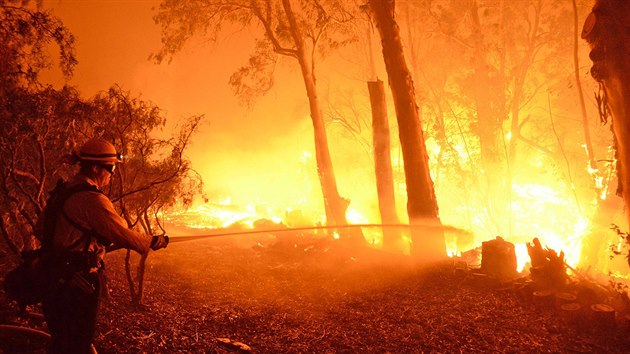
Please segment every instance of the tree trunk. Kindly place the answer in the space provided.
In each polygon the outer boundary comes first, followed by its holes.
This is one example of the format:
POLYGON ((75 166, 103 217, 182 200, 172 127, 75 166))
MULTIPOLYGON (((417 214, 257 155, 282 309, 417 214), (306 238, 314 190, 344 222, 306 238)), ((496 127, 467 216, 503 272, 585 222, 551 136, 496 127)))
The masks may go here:
POLYGON ((415 93, 418 100, 427 97, 432 97, 435 110, 434 115, 435 122, 433 126, 433 134, 439 146, 439 151, 432 172, 435 192, 439 193, 440 189, 446 189, 450 187, 439 184, 443 174, 442 171, 444 166, 444 157, 451 148, 448 141, 445 129, 444 97, 446 97, 444 90, 447 80, 448 74, 444 72, 439 73, 432 69, 429 75, 423 70, 419 59, 426 55, 419 50, 420 45, 415 44, 420 41, 415 38, 419 35, 414 32, 414 15, 411 10, 413 3, 406 2, 404 3, 399 3, 399 13, 404 13, 407 30, 406 33, 407 39, 403 38, 403 44, 410 58, 410 69, 412 77, 415 83, 422 82, 427 87, 420 85, 415 93))
MULTIPOLYGON (((347 225, 347 221, 345 216, 346 210, 349 204, 349 200, 342 198, 339 194, 334 171, 330 155, 325 126, 317 91, 315 73, 304 42, 290 4, 290 0, 283 0, 282 2, 289 22, 289 30, 294 40, 297 50, 297 59, 299 63, 309 102, 310 113, 314 130, 314 140, 317 169, 322 191, 327 220, 328 225, 347 225)), ((343 233, 350 241, 354 242, 363 243, 361 232, 353 231, 343 233)))
POLYGON ((399 136, 401 144, 407 188, 407 210, 412 227, 412 236, 413 242, 412 255, 427 260, 442 259, 445 255, 444 235, 438 213, 438 206, 428 164, 428 156, 423 135, 419 113, 415 100, 413 81, 405 61, 399 28, 394 17, 394 0, 370 0, 369 5, 381 38, 383 55, 393 97, 399 128, 399 136))
MULTIPOLYGON (((395 224, 399 223, 398 217, 396 211, 393 175, 391 160, 391 155, 390 134, 384 88, 384 83, 380 80, 368 82, 368 87, 370 98, 372 114, 373 145, 374 153, 376 183, 381 222, 384 224, 395 224)), ((399 234, 395 229, 384 227, 383 232, 383 245, 385 248, 392 249, 398 244, 399 234)))
MULTIPOLYGON (((487 172, 494 171, 499 161, 500 151, 502 151, 499 136, 502 121, 506 117, 499 117, 496 111, 492 108, 494 99, 493 98, 497 93, 493 92, 492 87, 494 87, 490 74, 489 65, 486 61, 487 54, 483 42, 483 34, 478 13, 478 8, 476 0, 472 0, 470 10, 472 25, 473 60, 474 72, 473 76, 476 89, 474 98, 476 106, 477 116, 477 122, 475 130, 479 136, 481 149, 481 154, 483 166, 487 172)), ((486 173, 486 175, 494 175, 491 173, 486 173)))
POLYGON ((138 307, 143 305, 144 293, 144 278, 148 253, 142 254, 139 259, 136 272, 136 276, 134 277, 132 269, 132 251, 129 249, 127 249, 125 259, 125 273, 127 280, 131 297, 131 302, 134 307, 138 307), (135 287, 137 282, 137 288, 135 287))
MULTIPOLYGON (((373 148, 375 167, 375 174, 381 224, 399 224, 395 199, 395 192, 391 156, 390 132, 384 84, 378 77, 375 62, 373 35, 374 28, 371 20, 367 29, 369 65, 368 91, 370 98, 372 117, 372 128, 373 148)), ((383 227, 383 248, 390 251, 403 250, 407 248, 402 242, 402 235, 399 228, 383 227)))
POLYGON ((602 119, 606 120, 605 110, 609 110, 612 117, 612 127, 615 138, 619 164, 618 177, 619 184, 618 193, 623 198, 626 212, 626 217, 630 225, 630 100, 630 33, 628 29, 628 20, 630 16, 630 2, 623 0, 597 0, 583 27, 582 36, 590 45, 592 50, 589 55, 594 64, 591 69, 591 75, 603 86, 604 98, 600 112, 604 112, 602 119))
POLYGON ((590 169, 595 170, 597 169, 597 164, 595 159, 594 152, 589 125, 585 102, 580 75, 580 71, 578 51, 578 34, 579 30, 578 19, 578 13, 576 0, 572 0, 574 20, 574 38, 573 52, 574 72, 576 83, 576 88, 578 95, 580 106, 586 151, 590 169))
MULTIPOLYGON (((481 167, 483 171, 480 175, 485 183, 485 189, 487 198, 484 202, 492 221, 497 227, 499 233, 511 233, 511 217, 510 213, 511 185, 508 177, 511 171, 507 171, 501 156, 505 156, 505 149, 502 126, 506 118, 505 107, 505 91, 501 75, 496 75, 496 79, 491 78, 490 66, 487 61, 488 51, 484 43, 484 37, 478 12, 479 8, 476 0, 470 0, 470 13, 472 34, 471 39, 473 55, 473 81, 475 85, 474 97, 477 119, 472 130, 479 136, 481 167)), ((501 53, 501 66, 505 59, 505 48, 501 53)), ((500 9, 503 21, 503 2, 500 9)), ((503 65, 498 69, 503 71, 503 65)))
POLYGON ((125 259, 125 273, 130 293, 132 305, 137 306, 140 304, 137 302, 138 296, 136 290, 134 277, 131 268, 131 250, 127 248, 125 259))

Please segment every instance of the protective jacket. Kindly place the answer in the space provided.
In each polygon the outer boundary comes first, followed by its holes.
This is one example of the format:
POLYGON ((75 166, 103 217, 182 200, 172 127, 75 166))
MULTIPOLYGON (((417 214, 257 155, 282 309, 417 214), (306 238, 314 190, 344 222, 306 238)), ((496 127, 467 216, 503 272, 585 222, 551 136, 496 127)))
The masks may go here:
MULTIPOLYGON (((77 252, 88 252, 96 255, 98 260, 102 260, 106 250, 106 244, 111 243, 118 247, 128 248, 143 254, 149 251, 152 239, 149 235, 129 229, 125 221, 116 211, 112 203, 107 196, 99 192, 96 183, 88 177, 78 174, 66 183, 66 188, 72 188, 80 184, 88 184, 95 187, 94 191, 87 190, 72 194, 63 205, 55 226, 52 247, 52 251, 77 252), (91 231, 95 237, 85 237, 86 231, 91 231)), ((44 225, 40 222, 36 231, 38 237, 43 241, 43 231, 44 225)))

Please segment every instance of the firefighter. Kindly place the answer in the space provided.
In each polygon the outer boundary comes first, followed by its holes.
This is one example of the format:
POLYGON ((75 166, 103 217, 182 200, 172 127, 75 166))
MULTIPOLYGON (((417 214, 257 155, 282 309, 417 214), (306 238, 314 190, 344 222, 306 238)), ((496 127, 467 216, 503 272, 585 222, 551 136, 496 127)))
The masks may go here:
POLYGON ((80 167, 78 173, 67 182, 59 183, 53 192, 42 215, 39 220, 36 234, 42 242, 42 248, 49 272, 50 284, 42 302, 44 315, 52 338, 50 349, 50 353, 91 353, 99 303, 105 289, 104 266, 103 258, 107 247, 124 248, 131 249, 141 254, 167 247, 168 237, 164 235, 151 236, 128 228, 125 221, 116 211, 112 203, 101 189, 109 184, 118 163, 123 158, 109 141, 98 139, 87 141, 74 156, 80 167))

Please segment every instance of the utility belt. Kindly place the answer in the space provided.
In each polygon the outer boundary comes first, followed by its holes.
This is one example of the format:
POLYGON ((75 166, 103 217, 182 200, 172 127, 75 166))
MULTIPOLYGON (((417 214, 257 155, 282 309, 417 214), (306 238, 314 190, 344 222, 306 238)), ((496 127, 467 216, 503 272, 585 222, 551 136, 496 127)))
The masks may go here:
POLYGON ((88 272, 94 269, 104 268, 104 264, 98 255, 94 252, 63 251, 61 252, 54 252, 54 254, 50 256, 49 263, 50 266, 65 273, 88 272))
POLYGON ((88 296, 96 293, 97 289, 102 289, 98 284, 104 281, 104 262, 99 258, 95 252, 75 252, 61 252, 55 254, 51 264, 52 272, 52 279, 54 286, 67 286, 78 289, 88 296))

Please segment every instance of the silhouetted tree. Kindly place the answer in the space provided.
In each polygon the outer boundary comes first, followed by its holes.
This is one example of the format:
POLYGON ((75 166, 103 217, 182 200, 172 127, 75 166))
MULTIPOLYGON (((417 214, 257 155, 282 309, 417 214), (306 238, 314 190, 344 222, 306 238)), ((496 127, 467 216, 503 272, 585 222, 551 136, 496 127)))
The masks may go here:
POLYGON ((58 64, 59 68, 66 77, 70 77, 77 62, 74 49, 74 37, 59 19, 40 9, 40 1, 36 2, 36 6, 30 6, 31 0, 2 0, 0 4, 0 49, 0 74, 3 78, 2 85, 2 91, 14 86, 29 87, 39 84, 37 80, 41 70, 51 68, 53 62, 49 55, 50 44, 54 42, 59 52, 59 59, 58 64))
MULTIPOLYGON (((32 228, 45 206, 48 194, 58 179, 65 179, 74 172, 64 164, 66 155, 87 139, 100 136, 113 141, 127 156, 111 187, 110 196, 125 217, 131 227, 140 227, 149 234, 163 233, 158 215, 175 204, 185 206, 192 201, 192 196, 200 192, 201 182, 183 154, 202 117, 194 116, 185 121, 175 136, 165 139, 156 139, 157 130, 164 127, 165 119, 157 106, 134 98, 116 86, 90 100, 84 100, 71 86, 57 90, 38 82, 38 73, 49 64, 46 47, 52 41, 60 46, 61 70, 69 77, 75 64, 72 36, 58 20, 45 13, 27 8, 28 1, 0 1, 0 123, 0 228, 0 232, 9 247, 17 256, 21 250, 38 247, 32 235, 32 228)), ((144 258, 142 258, 136 284, 127 265, 132 301, 139 305, 142 300, 144 258)))
POLYGON ((60 54, 59 67, 67 77, 71 75, 76 62, 73 45, 73 37, 58 19, 30 5, 30 1, 1 1, 0 6, 0 92, 0 189, 0 231, 9 248, 17 253, 25 247, 31 247, 31 229, 47 198, 46 191, 58 170, 62 156, 58 154, 48 154, 49 151, 59 151, 68 145, 64 138, 72 128, 73 120, 67 115, 79 97, 74 90, 67 88, 57 91, 49 87, 42 87, 37 80, 39 72, 53 65, 49 53, 51 42, 56 44, 60 54), (57 116, 65 116, 65 121, 55 120, 57 116))

